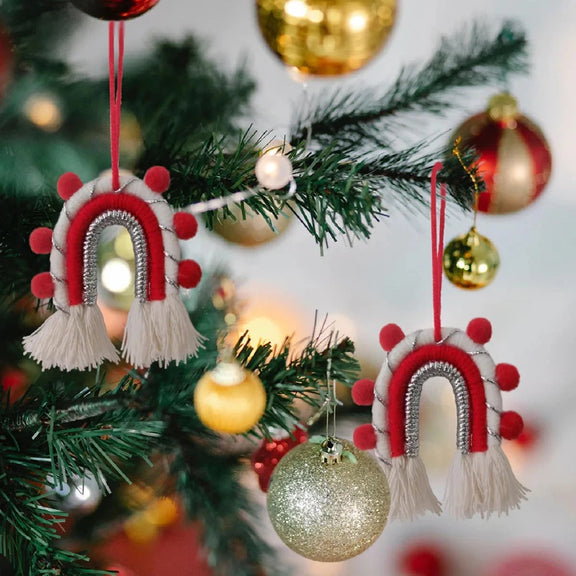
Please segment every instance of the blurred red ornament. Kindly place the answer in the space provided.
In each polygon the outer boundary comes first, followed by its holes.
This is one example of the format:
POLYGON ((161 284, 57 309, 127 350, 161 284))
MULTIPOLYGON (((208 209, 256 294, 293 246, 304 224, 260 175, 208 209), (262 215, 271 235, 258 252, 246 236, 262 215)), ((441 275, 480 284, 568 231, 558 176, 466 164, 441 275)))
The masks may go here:
POLYGON ((115 571, 117 572, 117 576, 135 576, 135 574, 130 570, 124 567, 119 565, 109 567, 105 569, 111 571, 115 571))
POLYGON ((3 389, 6 391, 10 389, 17 389, 21 388, 26 384, 28 379, 26 374, 24 371, 14 368, 6 368, 2 373, 0 377, 0 381, 3 389))
POLYGON ((267 492, 268 487, 271 476, 278 462, 292 449, 308 440, 307 432, 299 428, 297 428, 292 431, 294 438, 290 437, 269 441, 265 439, 257 450, 253 454, 251 458, 251 464, 259 479, 259 485, 263 492, 267 492))
POLYGON ((576 573, 576 566, 568 566, 561 561, 555 558, 549 553, 541 553, 527 552, 523 554, 517 554, 496 565, 493 569, 489 571, 487 576, 574 576, 576 573))
POLYGON ((537 427, 529 423, 527 424, 525 423, 523 430, 515 441, 517 444, 525 450, 528 451, 534 448, 540 439, 540 429, 537 427))
POLYGON ((411 576, 444 576, 446 573, 446 565, 444 553, 441 549, 433 544, 422 543, 413 545, 407 549, 405 551, 401 558, 401 567, 404 572, 411 576))
POLYGON ((7 30, 4 25, 0 22, 0 96, 4 93, 11 78, 13 65, 13 46, 7 30))
POLYGON ((140 16, 155 6, 160 0, 72 0, 72 3, 79 9, 89 15, 104 20, 128 20, 140 16))
POLYGON ((461 137, 464 145, 474 147, 479 156, 478 168, 486 186, 485 191, 479 195, 478 210, 485 213, 504 214, 518 211, 528 206, 540 195, 550 178, 552 163, 551 153, 547 142, 539 127, 528 118, 519 113, 516 100, 508 93, 495 95, 490 101, 487 111, 476 115, 464 122, 455 132, 455 137, 461 137))

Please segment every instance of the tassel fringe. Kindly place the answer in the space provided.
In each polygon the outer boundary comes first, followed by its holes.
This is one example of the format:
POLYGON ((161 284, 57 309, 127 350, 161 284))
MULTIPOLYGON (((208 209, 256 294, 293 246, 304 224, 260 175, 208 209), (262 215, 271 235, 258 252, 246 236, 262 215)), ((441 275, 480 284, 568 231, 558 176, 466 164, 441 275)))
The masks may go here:
POLYGON ((412 520, 419 516, 423 515, 428 511, 441 515, 441 505, 431 489, 426 471, 422 460, 418 457, 399 456, 392 459, 392 462, 388 477, 391 495, 391 502, 390 519, 412 520))
POLYGON ((172 361, 181 362, 186 360, 188 356, 195 356, 204 339, 193 326, 186 309, 178 294, 168 296, 165 300, 142 303, 135 301, 132 305, 129 313, 122 346, 123 354, 126 360, 136 368, 144 368, 157 361, 164 367, 172 361))
POLYGON ((520 507, 521 500, 526 500, 526 495, 529 491, 516 479, 507 458, 500 445, 493 445, 485 452, 466 454, 457 453, 454 458, 448 479, 445 498, 447 510, 453 515, 459 518, 469 518, 477 514, 484 518, 488 518, 492 514, 507 514, 512 510, 520 507))
POLYGON ((55 367, 68 371, 76 369, 82 370, 95 368, 104 361, 119 362, 119 357, 117 351, 108 337, 103 317, 98 306, 79 305, 70 307, 68 314, 59 309, 51 316, 32 334, 24 338, 24 349, 26 353, 41 364, 43 370, 55 367))

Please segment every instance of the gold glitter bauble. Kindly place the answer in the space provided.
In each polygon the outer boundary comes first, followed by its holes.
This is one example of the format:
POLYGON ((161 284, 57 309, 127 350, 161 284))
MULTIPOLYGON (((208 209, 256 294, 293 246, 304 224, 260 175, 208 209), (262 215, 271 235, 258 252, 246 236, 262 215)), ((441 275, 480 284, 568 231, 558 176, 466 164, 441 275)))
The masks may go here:
POLYGON ((466 289, 476 289, 485 287, 492 282, 499 268, 500 260, 497 249, 489 239, 479 234, 473 226, 469 232, 454 239, 446 246, 443 256, 443 267, 447 278, 456 286, 466 289))
POLYGON ((204 425, 218 432, 233 434, 239 434, 250 431, 263 415, 266 405, 266 393, 263 385, 259 378, 253 373, 244 369, 234 362, 222 362, 212 371, 205 374, 197 384, 194 394, 194 405, 199 418, 204 425))
POLYGON ((340 463, 330 464, 322 462, 322 448, 320 444, 308 443, 299 445, 286 454, 278 464, 271 478, 267 498, 268 512, 273 525, 280 538, 290 548, 301 555, 314 561, 333 562, 343 561, 358 555, 374 543, 386 525, 390 506, 390 494, 386 476, 376 461, 347 441, 339 440, 345 451, 352 453, 357 462, 345 456, 340 463))
POLYGON ((301 73, 324 76, 345 74, 360 69, 377 55, 386 43, 396 19, 396 0, 257 0, 258 22, 265 41, 274 53, 288 66, 297 68, 301 73))

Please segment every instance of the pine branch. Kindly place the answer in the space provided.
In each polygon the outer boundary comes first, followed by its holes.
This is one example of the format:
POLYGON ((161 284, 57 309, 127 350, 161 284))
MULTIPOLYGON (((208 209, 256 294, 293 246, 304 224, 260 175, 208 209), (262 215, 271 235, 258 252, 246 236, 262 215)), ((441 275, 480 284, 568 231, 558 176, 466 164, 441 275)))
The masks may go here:
POLYGON ((388 146, 397 133, 399 127, 406 128, 408 123, 425 116, 440 116, 456 106, 463 89, 502 83, 509 75, 527 72, 527 42, 525 33, 513 22, 505 22, 495 35, 488 27, 476 24, 452 38, 443 38, 438 49, 427 62, 419 66, 410 66, 402 69, 396 81, 380 96, 374 96, 374 89, 335 92, 322 95, 313 107, 310 116, 298 118, 293 130, 292 142, 305 140, 310 129, 313 144, 325 146, 336 138, 340 143, 362 148, 368 140, 368 146, 388 146))

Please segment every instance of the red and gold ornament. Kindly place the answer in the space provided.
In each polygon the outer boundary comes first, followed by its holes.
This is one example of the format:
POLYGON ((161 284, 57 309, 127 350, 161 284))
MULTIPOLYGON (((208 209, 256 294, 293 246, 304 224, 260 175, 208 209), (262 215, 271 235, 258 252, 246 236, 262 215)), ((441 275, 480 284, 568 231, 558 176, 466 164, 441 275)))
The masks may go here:
POLYGON ((126 20, 135 18, 143 14, 155 6, 160 0, 72 0, 72 3, 79 9, 85 13, 96 18, 104 20, 116 20, 114 21, 126 20))
POLYGON ((270 478, 280 460, 292 449, 308 440, 308 435, 306 431, 296 427, 289 436, 271 440, 265 439, 257 450, 253 454, 251 458, 251 463, 252 467, 258 476, 260 488, 263 492, 267 492, 270 478))
POLYGON ((506 92, 495 96, 490 101, 487 110, 468 119, 456 130, 455 137, 461 137, 465 145, 473 147, 479 155, 478 170, 485 183, 485 190, 479 194, 478 211, 494 214, 504 214, 518 211, 530 205, 541 193, 550 179, 552 163, 551 153, 545 137, 539 127, 530 119, 519 113, 516 99, 506 92))

